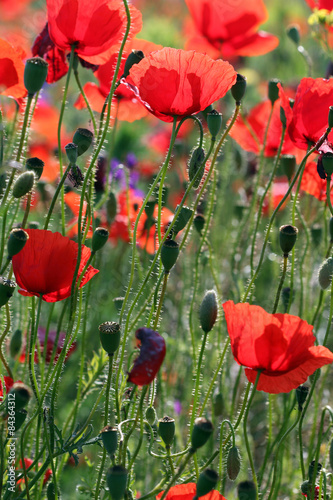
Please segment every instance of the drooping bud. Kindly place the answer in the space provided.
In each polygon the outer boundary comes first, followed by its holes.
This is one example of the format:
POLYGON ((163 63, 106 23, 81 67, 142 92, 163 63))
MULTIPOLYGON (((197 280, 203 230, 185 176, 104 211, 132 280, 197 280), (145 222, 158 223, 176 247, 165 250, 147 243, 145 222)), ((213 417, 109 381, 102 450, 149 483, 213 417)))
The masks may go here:
POLYGON ((196 497, 201 497, 208 494, 209 493, 214 489, 218 481, 218 475, 214 470, 210 469, 206 469, 200 473, 197 483, 196 488, 196 497))
POLYGON ((114 354, 118 348, 120 343, 120 325, 115 322, 108 321, 99 325, 99 331, 100 339, 103 349, 110 355, 114 354))
POLYGON ((208 113, 209 113, 214 109, 212 104, 210 105, 209 105, 202 111, 202 115, 203 115, 206 121, 207 121, 207 117, 208 113))
POLYGON ((24 247, 29 238, 29 236, 27 232, 26 232, 21 228, 15 228, 11 230, 9 238, 7 243, 8 259, 12 259, 12 257, 20 252, 24 247))
POLYGON ((20 353, 22 345, 22 331, 18 329, 16 329, 12 335, 10 341, 10 354, 12 358, 14 358, 20 353))
POLYGON ((83 128, 78 128, 74 134, 73 139, 73 143, 75 143, 78 147, 77 153, 79 157, 80 156, 87 151, 90 146, 91 146, 93 139, 93 134, 90 130, 83 128))
POLYGON ((241 465, 241 458, 237 446, 233 446, 229 449, 227 457, 227 471, 229 479, 233 481, 237 478, 240 471, 241 465))
POLYGON ((128 57, 127 57, 124 68, 124 72, 121 78, 125 78, 129 76, 130 70, 133 65, 137 64, 145 57, 143 51, 139 50, 132 50, 128 57))
POLYGON ((112 500, 122 500, 124 497, 126 489, 128 473, 127 469, 120 465, 116 465, 111 468, 107 471, 106 478, 109 490, 110 495, 112 500))
POLYGON ((309 387, 305 385, 300 385, 300 386, 296 388, 296 397, 299 411, 302 411, 305 400, 306 401, 309 391, 309 387))
POLYGON ((71 164, 75 165, 78 155, 78 145, 73 142, 72 142, 65 145, 65 149, 67 156, 68 159, 70 163, 71 164))
POLYGON ((149 406, 146 410, 145 415, 146 419, 151 426, 153 426, 155 422, 157 417, 156 416, 156 412, 154 408, 155 407, 149 406))
POLYGON ((327 176, 330 177, 332 176, 333 172, 333 153, 330 153, 328 152, 321 155, 322 163, 322 165, 327 176))
POLYGON ((239 483, 237 491, 238 491, 238 499, 241 500, 256 500, 257 496, 257 493, 255 484, 251 481, 244 481, 240 483, 239 483))
POLYGON ((177 260, 179 253, 179 246, 177 242, 171 239, 167 239, 163 244, 161 250, 161 261, 163 266, 166 273, 169 273, 172 268, 175 264, 177 260))
POLYGON ((280 246, 284 256, 288 256, 288 255, 293 248, 296 242, 298 231, 298 230, 295 226, 289 225, 284 225, 280 227, 279 234, 280 246))
POLYGON ((196 175, 196 179, 193 185, 193 189, 197 189, 199 186, 204 173, 205 166, 204 162, 205 156, 205 152, 203 148, 198 147, 193 150, 191 157, 189 161, 188 172, 190 183, 196 175))
POLYGON ((202 417, 195 420, 194 425, 192 432, 191 439, 191 446, 193 450, 196 450, 204 445, 208 440, 212 434, 214 429, 213 425, 210 421, 202 417))
POLYGON ((93 234, 92 241, 92 251, 95 252, 101 249, 106 243, 108 241, 109 233, 107 229, 102 227, 97 227, 99 228, 96 228, 93 234))
POLYGON ((205 218, 203 215, 199 214, 194 218, 194 219, 193 223, 196 230, 199 234, 201 236, 205 223, 205 218))
MULTIPOLYGON (((173 227, 173 230, 175 235, 183 229, 184 229, 191 217, 193 213, 193 211, 190 207, 183 206, 181 209, 179 214, 173 227)), ((177 212, 178 207, 177 205, 176 210, 177 212)))
POLYGON ((158 432, 161 438, 165 444, 166 446, 170 447, 174 438, 175 432, 175 421, 172 417, 165 416, 161 419, 159 419, 158 424, 158 432))
POLYGON ((207 116, 207 123, 209 131, 213 139, 214 138, 218 135, 222 126, 222 114, 215 110, 212 110, 207 116))
POLYGON ((116 427, 108 426, 107 426, 102 429, 101 434, 102 440, 104 447, 109 455, 112 456, 114 455, 117 449, 118 445, 118 432, 116 427))
POLYGON ((330 285, 332 280, 333 268, 333 258, 331 257, 326 260, 323 263, 319 270, 318 281, 319 279, 319 284, 323 290, 327 289, 330 285))
POLYGON ((24 74, 24 84, 29 96, 33 96, 35 93, 40 91, 46 79, 48 70, 48 64, 45 60, 40 57, 36 56, 27 60, 25 65, 24 74))
POLYGON ((300 40, 300 35, 299 26, 294 24, 295 25, 289 25, 286 30, 287 36, 298 46, 299 46, 300 40))
POLYGON ((205 333, 208 333, 213 327, 216 321, 218 312, 217 296, 215 290, 211 290, 206 292, 201 304, 199 313, 200 323, 202 328, 205 333))
POLYGON ((22 409, 15 411, 15 420, 14 424, 15 428, 15 432, 17 432, 22 426, 26 419, 28 413, 27 412, 23 407, 22 409))
POLYGON ((286 128, 287 126, 287 120, 284 108, 281 105, 280 107, 280 120, 283 128, 286 128))
POLYGON ((27 159, 25 166, 28 171, 32 171, 34 172, 37 179, 38 180, 41 178, 45 164, 44 161, 36 157, 32 157, 32 158, 27 159))
POLYGON ((16 180, 14 184, 12 193, 15 199, 16 198, 20 198, 28 193, 32 188, 34 183, 35 177, 34 173, 31 171, 27 171, 23 173, 16 179, 16 180))
POLYGON ((279 92, 278 83, 280 83, 281 82, 277 79, 271 79, 268 83, 268 97, 272 104, 272 106, 279 97, 279 92))
POLYGON ((289 181, 291 180, 295 172, 296 166, 296 159, 295 155, 282 155, 280 159, 280 164, 282 169, 284 173, 287 177, 289 181))
POLYGON ((244 96, 246 89, 247 82, 245 77, 241 74, 237 73, 236 83, 231 87, 231 93, 238 106, 241 102, 244 96))
POLYGON ((0 308, 8 302, 12 296, 15 290, 16 284, 15 282, 10 280, 3 277, 0 277, 0 308))
POLYGON ((28 403, 31 397, 31 391, 28 386, 21 382, 15 382, 9 391, 7 395, 7 401, 6 405, 7 413, 11 406, 11 401, 14 401, 15 412, 25 407, 28 403))

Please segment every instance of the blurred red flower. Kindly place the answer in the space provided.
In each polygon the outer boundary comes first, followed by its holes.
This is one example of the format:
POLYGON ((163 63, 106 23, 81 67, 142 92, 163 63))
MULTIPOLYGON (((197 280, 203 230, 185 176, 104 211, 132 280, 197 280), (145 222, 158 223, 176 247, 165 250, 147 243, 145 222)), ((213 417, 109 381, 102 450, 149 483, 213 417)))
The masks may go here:
POLYGON ((264 31, 258 31, 259 25, 267 21, 268 15, 263 0, 236 0, 236 2, 227 2, 223 0, 185 0, 190 12, 195 26, 187 41, 186 48, 199 50, 208 54, 215 58, 221 55, 227 59, 234 56, 256 56, 264 54, 276 48, 279 42, 278 38, 264 31))
MULTIPOLYGON (((326 201, 326 180, 319 177, 317 170, 317 164, 314 160, 306 164, 301 181, 301 185, 300 186, 302 190, 318 199, 320 201, 326 201)), ((331 199, 333 203, 333 199, 332 186, 331 188, 331 199)))
MULTIPOLYGON (((45 359, 46 363, 50 363, 53 350, 57 336, 57 330, 50 330, 48 334, 46 346, 46 354, 45 359)), ((65 332, 59 332, 54 359, 54 364, 57 361, 64 345, 66 334, 65 332)), ((41 353, 43 358, 45 346, 45 338, 46 330, 42 327, 38 327, 37 335, 41 353)), ((76 341, 71 346, 66 355, 65 360, 66 361, 76 349, 76 341)), ((19 358, 19 363, 24 363, 26 359, 26 353, 23 352, 19 358)), ((39 363, 38 352, 37 346, 36 348, 34 358, 34 363, 39 363)))
MULTIPOLYGON (((52 470, 51 469, 47 469, 45 472, 43 479, 43 485, 45 485, 48 481, 52 474, 52 470)), ((26 468, 28 468, 33 464, 33 460, 32 459, 24 458, 24 463, 26 468)), ((25 483, 25 479, 23 478, 17 481, 18 486, 25 483)), ((19 463, 21 469, 23 469, 23 464, 21 459, 19 463)), ((38 463, 39 468, 42 464, 43 463, 38 463)))
POLYGON ((315 338, 312 331, 313 327, 299 317, 286 314, 270 314, 260 307, 246 303, 234 304, 231 300, 223 304, 228 331, 231 341, 231 348, 236 362, 245 367, 245 374, 250 382, 255 383, 258 370, 262 370, 257 387, 259 390, 274 394, 289 392, 305 382, 310 375, 319 368, 333 362, 333 352, 322 346, 314 346, 315 338))
POLYGON ((333 0, 306 0, 307 4, 309 5, 311 9, 317 8, 318 9, 325 9, 331 11, 333 8, 333 0))
MULTIPOLYGON (((196 495, 196 483, 189 483, 185 484, 182 484, 171 487, 166 497, 166 500, 192 500, 196 495)), ((213 490, 205 496, 199 497, 203 500, 226 500, 217 490, 213 490)), ((156 498, 158 500, 160 499, 164 492, 163 491, 157 495, 156 498)))
POLYGON ((27 92, 25 88, 23 80, 24 68, 24 64, 22 60, 25 54, 23 52, 19 47, 15 48, 4 40, 0 39, 0 94, 17 99, 21 98, 26 96, 27 92))
POLYGON ((157 374, 164 359, 166 352, 165 342, 162 336, 160 336, 156 331, 144 327, 139 329, 135 332, 135 336, 139 340, 140 346, 140 354, 135 360, 132 368, 128 376, 128 381, 141 386, 149 384, 153 381, 157 374))
MULTIPOLYGON (((4 380, 6 393, 7 394, 9 390, 10 390, 14 383, 14 381, 11 377, 7 376, 3 376, 4 380)), ((2 401, 3 397, 3 388, 1 378, 0 380, 0 402, 2 401)))
MULTIPOLYGON (((82 58, 94 64, 104 64, 109 58, 110 54, 119 48, 127 25, 127 18, 123 2, 119 0, 47 0, 48 18, 48 30, 51 39, 59 49, 65 51, 70 50, 72 45, 75 45, 75 52, 82 58)), ((130 5, 131 18, 130 38, 140 31, 142 27, 141 13, 134 7, 130 5)))
MULTIPOLYGON (((333 100, 333 79, 328 80, 320 78, 314 79, 310 78, 303 78, 298 86, 293 107, 291 109, 290 102, 280 84, 280 90, 281 104, 285 112, 287 120, 287 130, 290 137, 294 144, 300 149, 307 150, 309 145, 314 146, 324 133, 328 125, 328 120, 329 108, 333 100)), ((328 141, 333 142, 333 131, 328 136, 328 141)))
POLYGON ((172 122, 174 117, 181 118, 197 113, 224 96, 236 81, 236 73, 232 66, 226 61, 214 61, 209 56, 192 51, 186 51, 167 47, 159 51, 153 52, 132 67, 126 80, 128 87, 132 89, 149 111, 163 121, 172 122))
MULTIPOLYGON (((57 232, 53 233, 47 230, 33 229, 25 229, 29 236, 29 239, 23 249, 12 258, 13 269, 17 283, 21 289, 19 293, 26 296, 36 296, 43 295, 43 300, 47 302, 54 302, 66 299, 71 296, 71 287, 77 260, 78 244, 57 232)), ((90 248, 82 246, 81 260, 79 268, 79 274, 81 273, 89 258, 91 253, 90 248)), ((80 287, 84 286, 99 270, 89 266, 81 282, 80 287)))
MULTIPOLYGON (((68 191, 70 192, 65 193, 64 198, 66 204, 70 209, 73 212, 74 218, 69 221, 67 227, 66 233, 69 238, 74 238, 78 233, 78 225, 79 211, 81 196, 77 193, 73 191, 68 191)), ((82 222, 84 221, 86 213, 87 207, 87 203, 85 200, 83 203, 82 218, 82 222)), ((93 234, 92 223, 90 222, 89 229, 87 233, 87 238, 91 238, 93 234)))

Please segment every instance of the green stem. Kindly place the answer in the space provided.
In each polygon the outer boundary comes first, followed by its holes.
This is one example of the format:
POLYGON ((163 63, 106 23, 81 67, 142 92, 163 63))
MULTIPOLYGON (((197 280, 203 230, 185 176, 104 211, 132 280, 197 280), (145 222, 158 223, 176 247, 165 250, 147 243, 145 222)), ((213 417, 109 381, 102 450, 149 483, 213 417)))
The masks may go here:
POLYGON ((284 255, 283 260, 283 268, 282 273, 279 284, 276 294, 274 305, 272 312, 272 314, 275 314, 277 310, 280 298, 282 288, 285 278, 287 269, 288 259, 288 255, 284 255))
POLYGON ((202 377, 201 368, 202 363, 203 359, 204 350, 205 350, 208 332, 204 331, 197 366, 195 366, 196 377, 194 393, 194 398, 192 408, 190 426, 190 433, 191 435, 196 415, 196 409, 199 395, 200 391, 200 378, 202 377))
POLYGON ((169 272, 164 272, 164 275, 162 288, 161 293, 159 298, 159 302, 155 318, 153 329, 156 330, 157 326, 158 326, 159 318, 160 315, 163 302, 167 286, 168 276, 169 278, 169 272))
POLYGON ((94 133, 94 137, 97 137, 97 127, 95 117, 85 93, 83 88, 79 77, 78 66, 79 65, 75 64, 73 72, 78 86, 81 94, 84 100, 89 113, 93 125, 94 133))
POLYGON ((10 311, 8 303, 5 305, 6 311, 6 318, 7 322, 6 327, 0 339, 0 358, 2 363, 8 374, 8 376, 14 379, 13 374, 4 356, 2 349, 2 345, 10 329, 11 323, 10 311))

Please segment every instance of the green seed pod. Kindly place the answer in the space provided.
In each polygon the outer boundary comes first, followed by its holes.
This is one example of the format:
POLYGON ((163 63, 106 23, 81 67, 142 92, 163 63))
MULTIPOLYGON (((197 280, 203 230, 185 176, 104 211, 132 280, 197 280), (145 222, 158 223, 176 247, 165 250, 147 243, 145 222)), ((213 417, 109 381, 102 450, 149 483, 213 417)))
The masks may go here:
POLYGON ((12 259, 12 257, 20 252, 24 247, 29 237, 28 233, 26 233, 23 229, 19 228, 15 228, 11 230, 9 238, 7 243, 8 259, 12 259))
POLYGON ((212 137, 215 138, 218 134, 219 133, 222 126, 222 114, 215 110, 212 110, 211 112, 207 114, 207 123, 209 131, 212 137))
POLYGON ((207 121, 207 117, 208 113, 209 113, 214 110, 213 105, 209 105, 201 112, 206 121, 207 121))
POLYGON ((240 471, 241 465, 241 458, 237 446, 234 446, 229 449, 227 457, 227 471, 229 479, 233 481, 237 478, 240 471))
POLYGON ((300 33, 298 25, 289 25, 286 30, 286 33, 289 38, 298 46, 299 46, 300 40, 300 33))
POLYGON ((99 331, 100 339, 103 349, 110 355, 114 354, 118 348, 120 343, 120 325, 115 322, 108 321, 99 325, 99 331))
POLYGON ((296 242, 298 231, 298 230, 295 226, 289 225, 284 225, 280 227, 279 232, 280 246, 284 256, 288 256, 289 253, 293 248, 296 242))
POLYGON ((40 159, 36 157, 32 157, 32 158, 27 159, 25 166, 28 171, 32 171, 34 172, 37 179, 38 180, 41 178, 43 171, 45 163, 40 159))
POLYGON ((333 258, 331 257, 324 261, 319 270, 319 274, 318 277, 320 287, 324 290, 328 288, 330 285, 332 280, 333 268, 333 258))
POLYGON ((128 473, 127 469, 120 465, 116 465, 108 470, 106 476, 107 483, 109 490, 110 495, 112 500, 122 500, 124 497, 126 489, 128 473))
POLYGON ((15 290, 16 284, 15 282, 10 280, 3 277, 0 277, 0 308, 8 302, 12 296, 15 290))
POLYGON ((14 184, 12 193, 15 199, 16 198, 20 198, 25 195, 32 189, 35 179, 35 174, 31 171, 27 171, 23 173, 16 179, 16 180, 14 184))
POLYGON ((129 76, 130 70, 133 65, 137 64, 145 57, 143 51, 139 50, 132 50, 128 57, 127 57, 124 68, 124 72, 121 78, 125 78, 129 76))
POLYGON ((213 327, 215 323, 217 318, 218 310, 217 296, 215 290, 211 290, 206 292, 201 304, 199 313, 200 323, 202 328, 205 333, 208 333, 213 327))
POLYGON ((65 149, 67 156, 68 159, 70 163, 71 164, 75 165, 78 155, 78 145, 73 142, 72 142, 65 145, 65 149))
POLYGON ((289 181, 291 180, 295 172, 296 166, 296 159, 295 155, 282 155, 280 161, 280 163, 282 170, 287 177, 289 181))
POLYGON ((161 261, 163 266, 166 273, 169 273, 172 268, 175 264, 177 260, 179 253, 179 246, 177 242, 173 240, 169 239, 167 239, 163 244, 161 250, 161 261))
POLYGON ((203 215, 199 214, 197 215, 196 215, 193 221, 195 229, 201 237, 205 222, 205 218, 203 215))
POLYGON ((30 389, 24 383, 20 382, 15 382, 8 393, 6 400, 7 400, 6 406, 7 410, 11 408, 11 402, 14 401, 15 412, 27 406, 32 394, 30 389))
MULTIPOLYGON (((181 209, 181 210, 173 227, 173 231, 175 235, 183 229, 185 228, 193 213, 193 210, 188 207, 184 206, 181 209)), ((177 205, 176 210, 179 209, 177 205)))
POLYGON ((317 248, 320 244, 322 240, 322 232, 323 234, 322 226, 319 224, 314 224, 311 228, 311 236, 313 245, 317 248))
POLYGON ((117 213, 117 202, 115 194, 111 191, 110 190, 106 203, 107 220, 110 225, 113 221, 117 213))
POLYGON ((15 424, 14 422, 15 428, 15 432, 17 432, 22 426, 25 421, 28 414, 26 410, 23 408, 15 412, 15 424))
POLYGON ((193 151, 189 161, 188 168, 188 172, 190 183, 197 174, 197 176, 193 186, 194 189, 197 189, 199 186, 204 173, 205 166, 204 162, 205 156, 205 152, 203 148, 197 147, 193 151))
POLYGON ((333 106, 330 106, 329 109, 328 122, 328 126, 330 129, 333 128, 333 106))
POLYGON ((48 64, 45 60, 40 57, 36 56, 27 60, 25 65, 24 74, 24 84, 29 96, 32 96, 36 93, 40 91, 46 79, 48 70, 48 64))
POLYGON ((20 353, 22 346, 22 331, 18 329, 13 332, 13 333, 10 340, 10 354, 12 358, 16 358, 16 356, 20 353))
POLYGON ((102 440, 104 447, 109 455, 112 457, 115 453, 117 449, 118 445, 118 432, 116 427, 108 426, 107 426, 102 429, 101 434, 102 440))
POLYGON ((90 146, 91 146, 93 139, 93 134, 90 130, 83 128, 78 128, 74 134, 73 139, 73 143, 77 145, 78 147, 77 153, 79 157, 80 156, 87 151, 90 146))
POLYGON ((278 83, 280 83, 281 82, 277 79, 271 79, 268 83, 268 97, 272 104, 272 106, 279 97, 279 92, 278 83))
POLYGON ((108 230, 102 227, 97 227, 99 228, 96 228, 93 234, 92 241, 92 251, 96 252, 97 251, 101 249, 106 243, 108 240, 109 234, 108 230))
POLYGON ((333 173, 333 153, 330 153, 328 152, 321 155, 322 163, 322 165, 328 177, 332 177, 331 176, 333 173))
POLYGON ((238 499, 241 500, 256 500, 257 496, 257 493, 255 484, 251 481, 244 481, 238 484, 238 499))
POLYGON ((218 475, 214 470, 210 469, 206 469, 200 473, 196 486, 196 497, 201 497, 211 492, 215 487, 218 481, 218 475))
POLYGON ((235 83, 231 88, 231 93, 238 106, 241 102, 244 96, 246 89, 247 82, 245 77, 237 72, 237 78, 235 83))
POLYGON ((154 408, 155 407, 149 406, 146 410, 145 415, 146 419, 151 426, 153 426, 155 422, 157 417, 156 416, 156 412, 154 408))
POLYGON ((194 451, 203 446, 208 440, 212 434, 214 429, 213 424, 208 420, 202 417, 195 420, 194 425, 192 432, 191 439, 191 446, 194 451))
POLYGON ((214 416, 217 417, 222 415, 224 411, 225 405, 223 395, 221 392, 217 392, 219 393, 214 394, 213 399, 213 408, 214 416))
POLYGON ((161 419, 159 419, 158 424, 158 433, 165 444, 167 446, 171 446, 172 442, 174 438, 175 430, 175 421, 174 419, 167 416, 165 416, 161 419))

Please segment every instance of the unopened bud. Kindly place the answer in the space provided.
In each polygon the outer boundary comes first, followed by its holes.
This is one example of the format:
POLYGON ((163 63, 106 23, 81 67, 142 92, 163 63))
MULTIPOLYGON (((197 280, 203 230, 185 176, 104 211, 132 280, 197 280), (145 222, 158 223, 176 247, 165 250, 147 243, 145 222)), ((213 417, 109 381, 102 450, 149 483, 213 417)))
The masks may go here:
POLYGON ((37 56, 27 60, 25 65, 24 74, 24 83, 26 90, 27 88, 28 95, 33 96, 35 93, 40 91, 46 79, 48 70, 48 63, 43 59, 37 56))
POLYGON ((99 250, 105 245, 108 240, 109 234, 108 230, 102 227, 97 227, 99 228, 96 228, 93 234, 92 241, 92 251, 95 252, 99 250))
POLYGON ((22 346, 22 331, 18 329, 16 330, 15 330, 11 337, 10 342, 10 354, 12 358, 14 358, 20 353, 22 346))
POLYGON ((200 321, 201 326, 204 332, 207 333, 212 329, 216 321, 218 312, 217 296, 215 290, 211 290, 206 292, 201 304, 200 309, 199 315, 200 321))
POLYGON ((74 134, 73 139, 73 143, 75 143, 78 147, 77 153, 79 157, 80 156, 87 151, 90 146, 91 146, 93 139, 93 134, 90 130, 83 128, 78 128, 74 134))
MULTIPOLYGON (((183 206, 181 209, 179 214, 174 225, 173 226, 173 231, 175 235, 179 232, 185 228, 193 213, 193 211, 190 207, 183 206)), ((177 205, 176 210, 177 212, 178 207, 177 205)))
POLYGON ((196 497, 201 497, 208 494, 209 493, 214 489, 218 481, 218 475, 214 470, 210 469, 205 469, 207 470, 202 471, 199 476, 196 487, 196 497))
POLYGON ((203 215, 199 214, 194 218, 194 219, 193 223, 195 228, 199 234, 201 236, 205 223, 205 218, 203 215))
POLYGON ((177 260, 179 253, 179 246, 177 242, 171 239, 167 239, 163 244, 161 250, 161 261, 163 266, 166 273, 169 273, 172 268, 175 264, 177 260))
POLYGON ((240 471, 241 465, 241 458, 237 446, 234 446, 229 449, 227 457, 227 471, 229 479, 233 481, 237 478, 240 471))
POLYGON ((189 161, 188 169, 188 173, 190 182, 196 177, 193 187, 196 190, 199 186, 204 173, 205 166, 204 162, 205 156, 205 152, 202 148, 198 147, 193 150, 191 157, 189 161))
POLYGON ((129 76, 130 70, 133 65, 137 64, 145 57, 143 51, 139 50, 132 50, 128 57, 127 57, 124 68, 124 72, 122 76, 122 78, 127 78, 125 77, 129 76))
POLYGON ((28 403, 31 397, 31 390, 24 383, 20 382, 15 382, 11 388, 7 395, 7 413, 10 408, 10 402, 13 401, 15 402, 15 412, 25 407, 28 403))
POLYGON ((146 419, 151 426, 153 426, 156 420, 156 412, 154 408, 155 407, 149 406, 146 410, 145 415, 146 419))
POLYGON ((320 268, 318 278, 319 284, 323 290, 324 290, 330 286, 332 280, 333 268, 333 258, 331 257, 324 261, 324 262, 320 268))
POLYGON ((32 157, 32 158, 27 159, 26 164, 25 166, 28 171, 32 171, 34 172, 37 179, 38 181, 41 177, 43 172, 44 166, 44 161, 36 157, 32 157))
POLYGON ((0 308, 8 302, 12 296, 15 290, 16 284, 15 282, 10 280, 3 277, 0 277, 0 308))
POLYGON ((332 176, 333 172, 333 153, 329 153, 329 152, 321 155, 322 165, 327 176, 330 177, 332 176))
POLYGON ((291 25, 287 27, 286 32, 288 37, 298 46, 299 46, 300 40, 300 35, 299 26, 297 25, 291 25))
POLYGON ((209 131, 212 137, 215 138, 218 134, 219 133, 222 126, 222 114, 215 110, 212 110, 207 116, 207 123, 209 131))
POLYGON ((27 171, 23 173, 16 179, 16 180, 14 184, 12 193, 15 199, 16 198, 20 198, 28 193, 32 188, 34 183, 35 177, 34 173, 31 171, 27 171))
POLYGON ((213 432, 214 428, 211 422, 202 417, 195 420, 194 425, 192 432, 191 439, 191 446, 194 451, 203 446, 209 439, 213 432))
POLYGON ((243 98, 246 90, 246 86, 247 84, 246 79, 247 78, 242 75, 238 73, 237 72, 237 77, 236 82, 231 88, 231 93, 234 99, 238 105, 239 105, 243 98))
POLYGON ((17 254, 23 249, 29 238, 29 236, 27 232, 20 228, 15 228, 11 230, 9 238, 7 243, 8 259, 12 259, 13 256, 17 254))
POLYGON ((277 79, 271 79, 268 84, 268 97, 272 104, 272 106, 279 97, 279 92, 278 83, 280 83, 281 82, 277 79))
POLYGON ((289 181, 291 180, 295 172, 296 166, 296 159, 295 155, 282 155, 280 160, 280 164, 282 169, 284 173, 287 177, 289 181))

